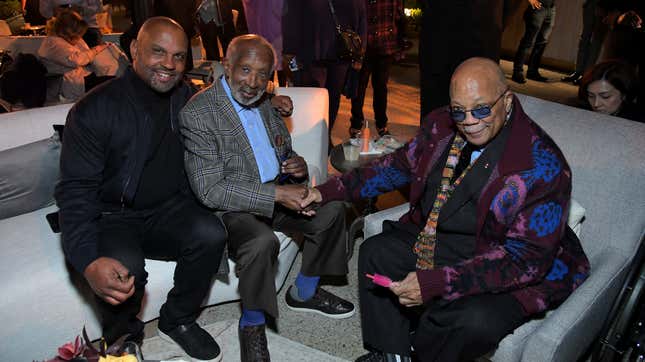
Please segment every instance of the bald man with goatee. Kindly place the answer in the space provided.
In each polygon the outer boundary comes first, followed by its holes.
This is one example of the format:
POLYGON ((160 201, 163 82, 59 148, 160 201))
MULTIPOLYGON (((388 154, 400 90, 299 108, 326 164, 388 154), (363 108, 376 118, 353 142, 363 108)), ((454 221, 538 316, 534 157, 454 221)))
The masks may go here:
POLYGON ((61 157, 61 180, 56 190, 65 256, 77 272, 82 274, 96 294, 104 336, 109 344, 126 333, 135 342, 142 343, 144 324, 136 317, 140 310, 148 275, 145 269, 145 258, 176 261, 174 285, 161 309, 158 326, 161 337, 179 345, 194 360, 221 360, 221 350, 213 338, 195 322, 201 305, 211 286, 211 280, 218 268, 226 240, 225 228, 218 218, 198 204, 189 188, 183 165, 183 146, 179 132, 178 113, 193 93, 183 81, 188 40, 181 26, 169 18, 155 17, 145 22, 130 48, 134 64, 123 76, 98 87, 73 106, 67 118, 61 157))
POLYGON ((370 351, 356 361, 411 361, 414 353, 419 361, 469 361, 492 351, 505 336, 533 317, 559 305, 589 275, 589 264, 576 236, 566 225, 571 192, 571 170, 557 145, 523 110, 518 100, 508 88, 503 72, 495 62, 482 58, 470 58, 457 67, 450 82, 450 105, 431 112, 424 120, 418 134, 400 149, 375 161, 371 165, 334 178, 311 190, 301 208, 312 202, 325 203, 335 200, 353 201, 365 197, 371 197, 409 185, 410 209, 397 222, 385 222, 382 233, 366 240, 361 246, 359 256, 359 295, 364 346, 370 351), (365 275, 378 275, 389 277, 393 281, 379 286, 365 275))

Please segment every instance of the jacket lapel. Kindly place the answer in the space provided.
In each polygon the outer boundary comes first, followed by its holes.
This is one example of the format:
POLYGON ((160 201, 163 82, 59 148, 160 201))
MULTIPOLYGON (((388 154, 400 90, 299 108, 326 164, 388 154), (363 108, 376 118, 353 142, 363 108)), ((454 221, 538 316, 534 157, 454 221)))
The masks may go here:
POLYGON ((489 143, 484 151, 475 162, 451 196, 441 209, 438 222, 442 222, 453 215, 470 200, 481 192, 488 183, 495 166, 501 158, 510 133, 511 124, 506 124, 501 131, 493 141, 489 143))

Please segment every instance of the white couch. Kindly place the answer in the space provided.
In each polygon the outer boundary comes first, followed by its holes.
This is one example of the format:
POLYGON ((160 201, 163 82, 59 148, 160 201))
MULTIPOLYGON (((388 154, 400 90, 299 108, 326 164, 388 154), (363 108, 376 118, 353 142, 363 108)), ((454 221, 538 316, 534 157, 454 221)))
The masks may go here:
MULTIPOLYGON (((591 276, 558 308, 547 313, 546 317, 528 322, 503 339, 494 354, 490 357, 492 361, 524 361, 529 362, 552 361, 575 362, 590 346, 597 336, 628 271, 633 257, 645 232, 645 158, 642 153, 645 146, 645 124, 583 110, 531 97, 519 95, 524 111, 552 137, 562 150, 570 165, 573 175, 573 199, 577 201, 586 209, 580 237, 584 249, 591 263, 591 276)), ((366 216, 364 232, 365 238, 381 232, 383 219, 397 219, 408 209, 406 204, 366 216)), ((574 225, 579 233, 581 225, 574 221, 574 225)))
MULTIPOLYGON (((2 276, 0 300, 0 316, 3 326, 0 330, 0 360, 9 361, 41 360, 55 356, 57 347, 72 340, 86 326, 90 338, 100 337, 100 326, 92 305, 91 291, 66 266, 60 242, 60 234, 53 234, 44 216, 56 210, 56 205, 45 208, 10 218, 0 220, 0 272, 2 276)), ((312 178, 316 182, 324 181, 327 176, 327 125, 328 95, 324 88, 282 88, 279 93, 292 97, 295 109, 293 115, 286 120, 293 137, 293 148, 308 161, 312 178)), ((53 133, 52 124, 64 124, 70 103, 0 115, 0 151, 50 137, 53 133)), ((151 260, 146 260, 146 267, 150 274, 140 318, 147 321, 157 318, 159 309, 172 285, 172 280, 175 263, 151 260)), ((214 280, 213 287, 204 305, 209 305, 240 299, 236 289, 238 281, 232 271, 227 278, 214 280)), ((281 241, 279 260, 279 270, 275 280, 277 288, 281 287, 299 249, 294 241, 282 234, 277 233, 281 241)), ((229 261, 230 271, 234 270, 233 262, 229 261)))

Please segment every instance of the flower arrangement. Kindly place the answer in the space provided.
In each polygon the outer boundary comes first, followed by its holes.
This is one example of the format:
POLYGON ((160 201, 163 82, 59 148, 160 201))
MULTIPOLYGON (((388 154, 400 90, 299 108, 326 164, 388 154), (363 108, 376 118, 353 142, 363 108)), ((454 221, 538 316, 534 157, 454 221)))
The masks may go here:
POLYGON ((77 336, 73 342, 69 342, 58 348, 58 355, 55 357, 45 362, 139 362, 140 352, 138 346, 132 342, 125 342, 127 335, 120 338, 112 345, 108 346, 104 338, 101 338, 98 350, 92 345, 84 327, 81 336, 77 336), (134 354, 128 351, 132 349, 135 350, 134 354))

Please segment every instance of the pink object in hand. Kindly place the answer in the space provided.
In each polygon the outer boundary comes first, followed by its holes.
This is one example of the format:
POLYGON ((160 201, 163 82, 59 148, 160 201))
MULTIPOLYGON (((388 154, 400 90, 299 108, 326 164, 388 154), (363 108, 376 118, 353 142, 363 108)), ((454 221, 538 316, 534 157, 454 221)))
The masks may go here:
POLYGON ((366 277, 372 279, 373 283, 387 288, 392 284, 392 280, 389 277, 378 274, 374 273, 376 274, 366 274, 366 277))

